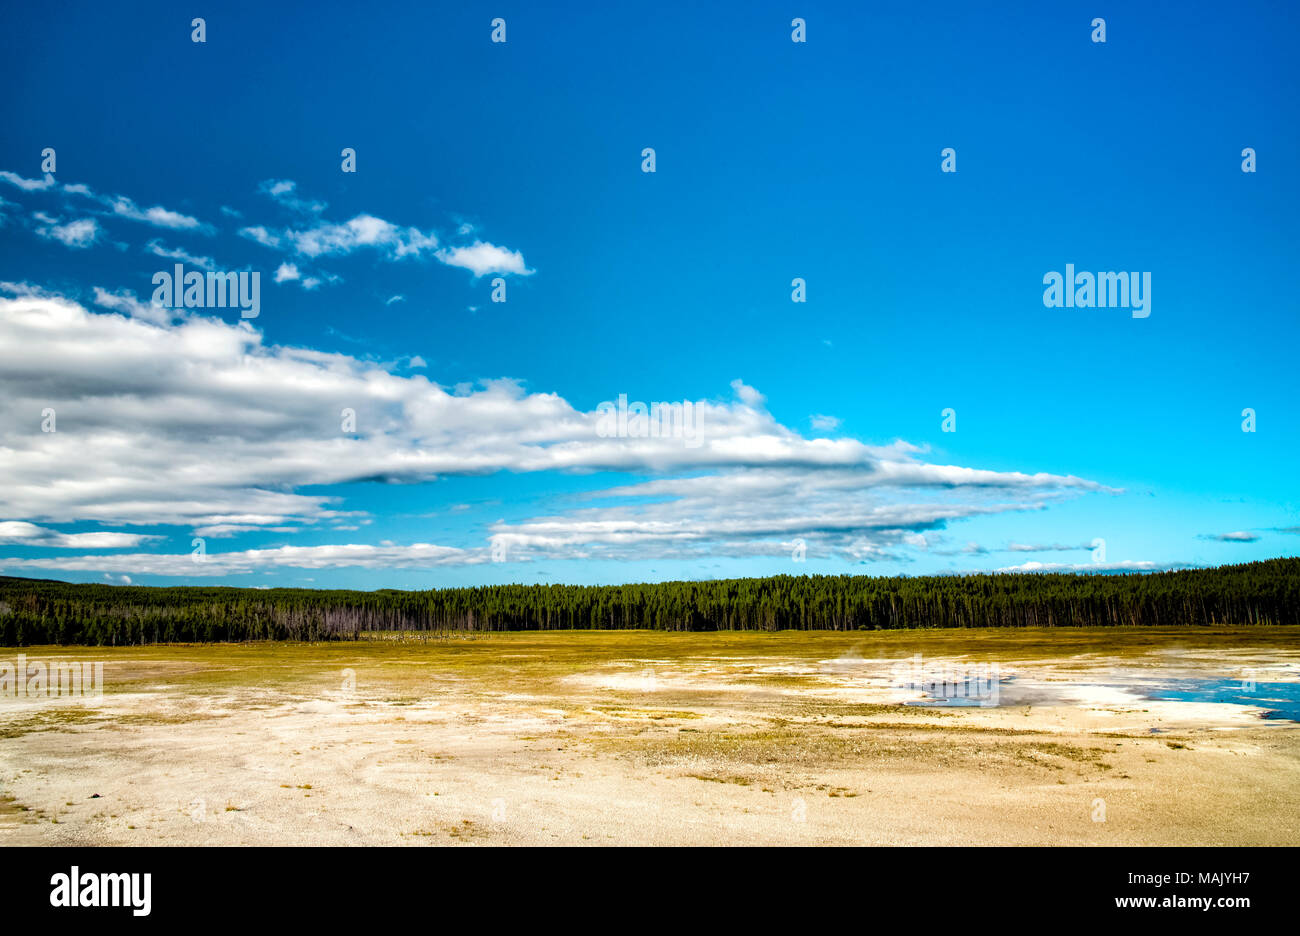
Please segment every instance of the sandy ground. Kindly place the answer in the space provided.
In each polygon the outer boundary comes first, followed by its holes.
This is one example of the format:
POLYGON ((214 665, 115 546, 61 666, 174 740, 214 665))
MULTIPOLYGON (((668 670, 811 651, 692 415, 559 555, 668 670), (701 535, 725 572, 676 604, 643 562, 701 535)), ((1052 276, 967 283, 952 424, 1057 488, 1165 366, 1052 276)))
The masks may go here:
POLYGON ((1293 844, 1300 833, 1300 735, 1294 722, 1262 717, 1268 706, 1149 700, 1136 687, 1157 680, 1248 677, 1273 684, 1300 680, 1300 636, 1294 628, 1241 631, 891 632, 858 634, 682 635, 661 633, 502 635, 473 639, 369 641, 344 645, 243 645, 100 649, 26 648, 27 659, 104 660, 105 693, 91 698, 0 699, 0 844, 1293 844), (917 687, 899 684, 899 663, 919 654, 927 666, 998 665, 997 706, 922 707, 917 687))

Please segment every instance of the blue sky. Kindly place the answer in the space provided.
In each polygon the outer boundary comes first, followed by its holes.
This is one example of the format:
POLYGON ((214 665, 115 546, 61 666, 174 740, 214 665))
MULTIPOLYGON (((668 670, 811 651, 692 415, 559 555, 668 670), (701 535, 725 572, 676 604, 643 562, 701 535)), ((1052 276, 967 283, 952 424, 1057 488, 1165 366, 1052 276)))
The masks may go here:
POLYGON ((797 572, 910 573, 1012 568, 1144 569, 1253 560, 1297 553, 1296 287, 1297 9, 1293 4, 840 4, 658 5, 612 10, 574 4, 386 4, 363 15, 311 5, 216 4, 194 11, 146 4, 6 8, 0 46, 4 98, 0 174, 0 570, 85 581, 394 587, 514 581, 591 583, 797 572), (179 255, 189 270, 258 271, 261 310, 152 308, 153 274, 171 270, 179 255), (1066 267, 1151 273, 1150 317, 1119 308, 1045 308, 1043 275, 1066 267), (625 394, 630 401, 699 401, 699 442, 600 434, 598 406, 625 394), (206 43, 191 42, 191 16, 205 16, 206 43), (807 43, 791 42, 793 17, 807 20, 807 43), (493 17, 506 19, 506 43, 490 42, 493 17), (356 149, 357 172, 341 172, 342 148, 356 149), (956 173, 939 171, 944 147, 956 150, 956 173), (1257 151, 1257 172, 1241 172, 1244 147, 1257 151), (793 278, 806 280, 807 302, 791 302, 793 278), (341 431, 342 408, 357 412, 357 431, 341 431), (1106 18, 1106 43, 1090 41, 1097 16, 1106 18), (44 148, 56 149, 56 172, 41 172, 44 148), (642 172, 643 148, 655 148, 655 173, 642 172), (1244 408, 1256 410, 1256 432, 1241 431, 1244 408), (499 276, 508 301, 490 301, 499 276))

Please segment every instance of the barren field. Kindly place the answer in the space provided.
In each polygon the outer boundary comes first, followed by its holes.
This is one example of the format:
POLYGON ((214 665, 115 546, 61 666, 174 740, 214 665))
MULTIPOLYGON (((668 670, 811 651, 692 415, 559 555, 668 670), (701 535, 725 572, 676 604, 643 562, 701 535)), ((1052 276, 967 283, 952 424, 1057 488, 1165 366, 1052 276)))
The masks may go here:
POLYGON ((22 649, 28 660, 103 661, 104 695, 84 698, 0 698, 0 845, 53 844, 1293 844, 1300 833, 1300 736, 1295 723, 1300 663, 1300 630, 1262 628, 766 633, 558 632, 423 639, 399 635, 348 643, 22 649), (993 665, 996 701, 951 698, 900 679, 900 663, 939 673, 993 665))

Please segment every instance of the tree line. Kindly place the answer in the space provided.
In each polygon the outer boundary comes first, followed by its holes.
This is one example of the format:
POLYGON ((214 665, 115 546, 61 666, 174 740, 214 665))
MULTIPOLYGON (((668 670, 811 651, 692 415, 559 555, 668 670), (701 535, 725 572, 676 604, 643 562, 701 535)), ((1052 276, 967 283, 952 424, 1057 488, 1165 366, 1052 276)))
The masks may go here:
POLYGON ((429 634, 580 629, 648 629, 674 631, 1114 626, 1300 625, 1300 558, 1291 557, 1222 567, 1136 574, 994 574, 878 577, 809 575, 598 586, 548 585, 499 585, 419 591, 369 591, 189 586, 166 587, 120 586, 0 577, 0 645, 64 644, 107 645, 183 642, 356 639, 368 633, 400 631, 429 634))

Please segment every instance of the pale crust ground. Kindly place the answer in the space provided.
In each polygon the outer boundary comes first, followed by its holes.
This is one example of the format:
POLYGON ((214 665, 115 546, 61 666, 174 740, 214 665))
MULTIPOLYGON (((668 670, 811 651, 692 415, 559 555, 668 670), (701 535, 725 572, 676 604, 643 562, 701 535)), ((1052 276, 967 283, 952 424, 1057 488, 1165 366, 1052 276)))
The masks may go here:
POLYGON ((1149 701, 1106 687, 1135 673, 1227 674, 1243 670, 1294 681, 1299 658, 1295 631, 1259 628, 1225 638, 1103 634, 1088 648, 1082 631, 1058 654, 1048 633, 1036 650, 1024 632, 1001 639, 989 634, 839 635, 505 635, 477 640, 264 647, 28 648, 27 657, 106 660, 106 693, 101 699, 0 700, 0 844, 1097 844, 1294 844, 1300 831, 1300 730, 1243 706, 1149 701), (938 659, 996 661, 1016 684, 1051 688, 1032 704, 942 710, 901 706, 887 667, 920 651, 938 659))

